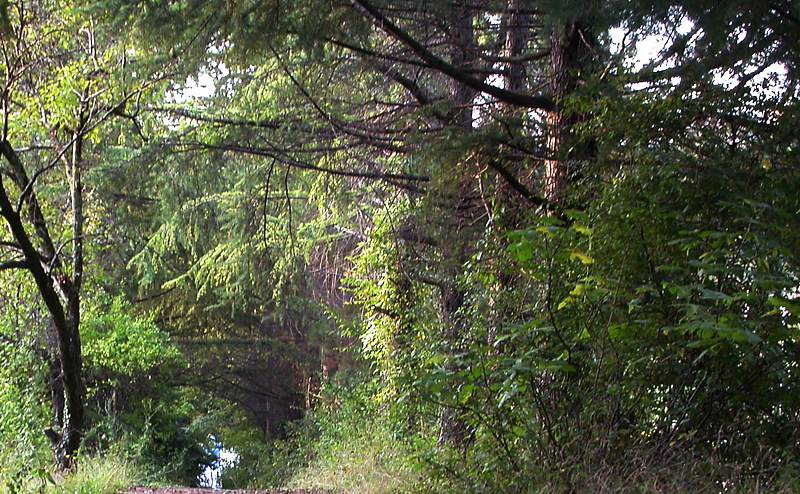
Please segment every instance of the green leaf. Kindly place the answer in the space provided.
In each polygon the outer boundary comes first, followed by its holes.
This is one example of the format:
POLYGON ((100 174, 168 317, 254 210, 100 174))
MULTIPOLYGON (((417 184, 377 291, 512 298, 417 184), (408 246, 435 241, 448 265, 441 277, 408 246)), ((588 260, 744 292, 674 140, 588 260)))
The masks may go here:
POLYGON ((475 385, 471 383, 463 385, 459 391, 458 400, 459 404, 463 405, 467 403, 471 397, 475 389, 475 385))
POLYGON ((576 223, 571 227, 576 231, 576 232, 587 237, 592 235, 593 231, 592 229, 586 226, 576 223))
POLYGON ((701 289, 701 298, 709 300, 726 300, 730 298, 727 295, 721 292, 707 289, 701 289))
POLYGON ((800 315, 800 299, 789 299, 784 297, 776 296, 772 296, 767 300, 767 304, 773 307, 783 309, 787 311, 793 315, 800 315))
POLYGON ((570 260, 578 260, 585 265, 589 265, 594 263, 594 259, 586 254, 578 250, 572 250, 570 254, 570 260))
POLYGON ((575 373, 577 370, 574 365, 564 360, 557 359, 553 360, 545 361, 539 364, 539 369, 557 372, 561 372, 569 374, 575 373))

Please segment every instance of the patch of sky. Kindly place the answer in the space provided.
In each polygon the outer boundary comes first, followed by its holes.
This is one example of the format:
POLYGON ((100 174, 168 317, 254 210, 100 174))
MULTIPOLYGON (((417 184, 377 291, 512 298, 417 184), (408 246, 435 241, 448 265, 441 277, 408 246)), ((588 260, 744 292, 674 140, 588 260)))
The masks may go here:
POLYGON ((222 489, 222 476, 225 470, 236 467, 239 461, 239 455, 235 450, 227 448, 213 436, 208 436, 211 446, 207 451, 213 456, 214 460, 208 465, 198 477, 198 483, 201 488, 222 489))

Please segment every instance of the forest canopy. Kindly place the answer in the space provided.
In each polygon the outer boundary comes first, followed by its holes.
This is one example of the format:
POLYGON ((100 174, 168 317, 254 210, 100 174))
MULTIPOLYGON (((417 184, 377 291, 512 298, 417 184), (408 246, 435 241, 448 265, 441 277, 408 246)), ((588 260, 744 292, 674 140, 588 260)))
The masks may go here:
POLYGON ((0 1, 0 307, 0 483, 10 492, 117 492, 134 484, 315 489, 337 492, 791 492, 798 490, 800 435, 800 133, 800 5, 792 0, 673 1, 499 0, 206 0, 0 1))

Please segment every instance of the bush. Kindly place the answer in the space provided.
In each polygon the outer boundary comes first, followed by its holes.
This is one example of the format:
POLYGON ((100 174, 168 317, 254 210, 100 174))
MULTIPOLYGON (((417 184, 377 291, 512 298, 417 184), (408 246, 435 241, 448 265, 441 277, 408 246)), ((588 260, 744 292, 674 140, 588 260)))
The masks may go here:
POLYGON ((45 372, 44 365, 35 352, 36 342, 33 336, 22 329, 26 322, 15 322, 5 313, 0 316, 0 359, 4 363, 0 368, 0 490, 13 493, 17 486, 26 483, 44 484, 46 476, 46 467, 51 459, 49 446, 42 431, 48 424, 49 415, 48 406, 43 403, 45 372))
POLYGON ((263 443, 262 433, 246 423, 246 418, 227 413, 227 424, 218 423, 219 436, 225 448, 234 450, 239 456, 238 465, 224 471, 221 480, 224 488, 287 488, 375 494, 394 492, 410 492, 421 482, 423 471, 413 438, 397 426, 399 422, 391 407, 380 405, 375 398, 379 385, 375 380, 344 385, 324 385, 317 408, 302 420, 288 424, 286 438, 263 443))
POLYGON ((122 298, 110 300, 99 296, 85 313, 82 328, 83 347, 85 362, 85 379, 88 391, 87 414, 91 423, 83 444, 84 451, 97 454, 111 451, 130 462, 145 466, 148 473, 186 485, 194 484, 202 466, 211 459, 203 447, 208 432, 194 419, 203 413, 195 405, 196 397, 191 390, 176 387, 171 384, 178 370, 186 365, 178 349, 169 339, 169 335, 158 327, 151 316, 138 316, 122 298))
POLYGON ((228 429, 221 434, 224 447, 235 451, 238 455, 237 465, 223 471, 221 481, 223 488, 282 488, 298 470, 307 464, 316 434, 315 423, 307 419, 287 425, 287 438, 264 442, 262 432, 243 422, 238 426, 228 429))

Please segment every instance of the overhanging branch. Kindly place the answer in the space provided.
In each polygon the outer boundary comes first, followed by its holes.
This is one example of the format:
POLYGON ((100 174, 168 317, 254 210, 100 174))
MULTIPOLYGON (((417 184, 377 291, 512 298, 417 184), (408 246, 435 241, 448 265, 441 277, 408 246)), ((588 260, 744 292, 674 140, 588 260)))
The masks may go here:
POLYGON ((546 199, 535 194, 522 184, 509 170, 504 167, 496 160, 489 160, 488 165, 494 170, 508 183, 510 187, 525 198, 529 203, 546 209, 550 206, 550 202, 546 199))
POLYGON ((352 4, 364 15, 372 20, 375 25, 407 46, 431 68, 443 73, 469 87, 494 97, 499 101, 522 107, 552 111, 557 108, 550 98, 539 95, 531 95, 507 90, 487 83, 477 78, 449 63, 432 52, 406 32, 386 17, 374 6, 365 0, 351 0, 352 4))
POLYGON ((309 163, 298 161, 273 150, 233 144, 215 144, 199 142, 175 143, 174 146, 189 149, 201 149, 233 152, 237 153, 271 158, 287 166, 300 169, 317 171, 338 176, 372 179, 390 181, 423 182, 428 182, 430 177, 398 173, 366 172, 343 170, 315 165, 309 163))
POLYGON ((16 269, 28 269, 28 263, 23 260, 8 260, 10 261, 0 262, 0 271, 16 269))

